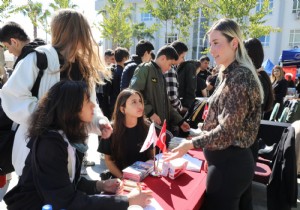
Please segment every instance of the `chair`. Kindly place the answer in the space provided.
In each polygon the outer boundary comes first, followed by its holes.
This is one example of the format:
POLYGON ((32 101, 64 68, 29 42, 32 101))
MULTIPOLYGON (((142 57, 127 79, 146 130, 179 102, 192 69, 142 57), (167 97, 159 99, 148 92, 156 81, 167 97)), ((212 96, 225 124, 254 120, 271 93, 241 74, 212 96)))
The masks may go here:
POLYGON ((261 183, 266 185, 268 183, 270 176, 272 172, 271 168, 273 155, 277 147, 277 145, 280 140, 283 133, 286 128, 290 126, 290 124, 288 123, 277 122, 264 120, 261 120, 259 131, 257 136, 259 148, 258 149, 258 158, 256 162, 255 173, 253 180, 254 181, 261 183))
POLYGON ((290 107, 285 107, 278 121, 281 122, 287 122, 287 117, 290 109, 288 108, 290 107))
POLYGON ((268 165, 260 162, 256 162, 254 177, 253 176, 253 181, 261 183, 267 185, 269 181, 271 173, 272 173, 271 168, 270 169, 269 165, 268 165))
POLYGON ((280 106, 279 102, 278 104, 277 102, 274 107, 270 116, 269 121, 275 121, 276 120, 276 116, 277 116, 280 106))
POLYGON ((272 161, 272 171, 267 187, 267 204, 269 210, 287 210, 297 206, 297 196, 298 192, 297 179, 296 165, 295 144, 295 129, 291 126, 290 126, 284 130, 275 152, 272 161))

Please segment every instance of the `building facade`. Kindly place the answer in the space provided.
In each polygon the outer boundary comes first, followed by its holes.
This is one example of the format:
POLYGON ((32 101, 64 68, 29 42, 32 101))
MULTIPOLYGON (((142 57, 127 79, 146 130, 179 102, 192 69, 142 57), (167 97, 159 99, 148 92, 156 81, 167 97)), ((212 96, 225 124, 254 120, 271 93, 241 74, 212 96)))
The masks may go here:
MULTIPOLYGON (((300 47, 300 0, 270 0, 270 8, 273 11, 265 17, 267 26, 268 25, 282 29, 281 32, 273 32, 268 35, 259 38, 264 47, 265 59, 270 59, 274 64, 278 64, 282 50, 291 49, 300 47)), ((188 45, 189 51, 186 57, 188 59, 199 59, 201 55, 201 51, 207 46, 207 42, 205 42, 205 34, 206 32, 202 24, 205 19, 199 10, 199 17, 192 25, 190 29, 190 35, 186 44, 188 45)), ((134 8, 132 12, 132 19, 134 23, 144 22, 148 27, 154 23, 159 23, 159 20, 158 20, 147 13, 143 13, 140 9, 144 7, 144 0, 125 0, 125 4, 132 4, 134 8)), ((172 33, 169 26, 167 35, 165 24, 161 23, 161 28, 153 34, 155 38, 154 40, 149 40, 153 43, 156 52, 160 47, 177 39, 177 33, 175 29, 172 33)), ((96 10, 103 8, 106 3, 106 0, 96 0, 95 7, 96 10)), ((259 11, 263 4, 264 0, 257 0, 257 5, 252 12, 259 11)), ((110 48, 111 44, 109 40, 104 40, 104 48, 110 48)), ((137 39, 133 39, 133 47, 129 50, 134 53, 134 47, 137 43, 137 39)))

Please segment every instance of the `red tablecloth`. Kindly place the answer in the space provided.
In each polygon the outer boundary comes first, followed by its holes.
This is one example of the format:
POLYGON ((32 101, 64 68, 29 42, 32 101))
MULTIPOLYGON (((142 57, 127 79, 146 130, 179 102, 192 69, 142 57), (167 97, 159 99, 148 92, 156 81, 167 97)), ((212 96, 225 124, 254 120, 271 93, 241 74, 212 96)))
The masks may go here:
MULTIPOLYGON (((178 210, 188 210, 199 209, 203 203, 206 186, 206 177, 207 175, 202 169, 200 173, 188 171, 180 176, 174 180, 164 177, 160 178, 148 176, 143 182, 153 191, 153 196, 161 206, 165 210, 169 210, 173 209, 178 210)), ((204 157, 201 150, 193 150, 189 153, 193 156, 204 161, 204 157)))

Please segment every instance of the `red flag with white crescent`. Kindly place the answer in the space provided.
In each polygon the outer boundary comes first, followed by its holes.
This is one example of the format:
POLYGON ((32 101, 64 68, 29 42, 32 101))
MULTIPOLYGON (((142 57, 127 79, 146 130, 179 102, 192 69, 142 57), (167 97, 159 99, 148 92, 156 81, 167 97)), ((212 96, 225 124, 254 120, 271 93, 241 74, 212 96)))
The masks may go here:
POLYGON ((206 104, 202 115, 202 119, 205 120, 208 114, 208 105, 206 104))
POLYGON ((166 141, 166 120, 164 120, 164 122, 158 138, 156 144, 156 146, 160 148, 160 149, 163 153, 166 152, 167 152, 166 141))

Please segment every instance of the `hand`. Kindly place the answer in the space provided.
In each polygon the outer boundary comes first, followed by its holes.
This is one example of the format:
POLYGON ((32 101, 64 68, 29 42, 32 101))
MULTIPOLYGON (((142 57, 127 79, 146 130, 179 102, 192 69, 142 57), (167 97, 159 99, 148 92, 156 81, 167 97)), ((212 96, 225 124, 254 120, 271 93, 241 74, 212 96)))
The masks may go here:
POLYGON ((193 149, 194 147, 192 141, 188 140, 187 140, 183 142, 178 146, 171 151, 172 152, 167 153, 163 153, 163 157, 164 161, 168 161, 181 157, 189 151, 187 150, 193 149))
POLYGON ((102 135, 101 134, 102 139, 105 139, 109 138, 113 130, 113 129, 109 122, 105 120, 101 119, 100 121, 99 119, 99 124, 102 135))
POLYGON ((184 132, 188 132, 190 129, 190 127, 188 123, 184 121, 180 127, 184 132))
POLYGON ((156 114, 154 113, 150 118, 152 122, 156 123, 157 125, 161 125, 162 122, 161 121, 160 117, 156 114))
POLYGON ((201 129, 202 131, 203 123, 201 122, 199 123, 197 124, 199 125, 197 125, 199 129, 201 129))
POLYGON ((138 205, 144 207, 150 203, 152 201, 150 200, 152 197, 152 191, 148 190, 143 190, 139 191, 138 189, 133 189, 128 195, 129 205, 138 205))
POLYGON ((119 179, 107 179, 109 180, 102 181, 98 181, 99 183, 97 186, 97 190, 100 191, 102 191, 110 193, 117 193, 118 195, 118 191, 121 191, 123 187, 122 181, 119 179))

